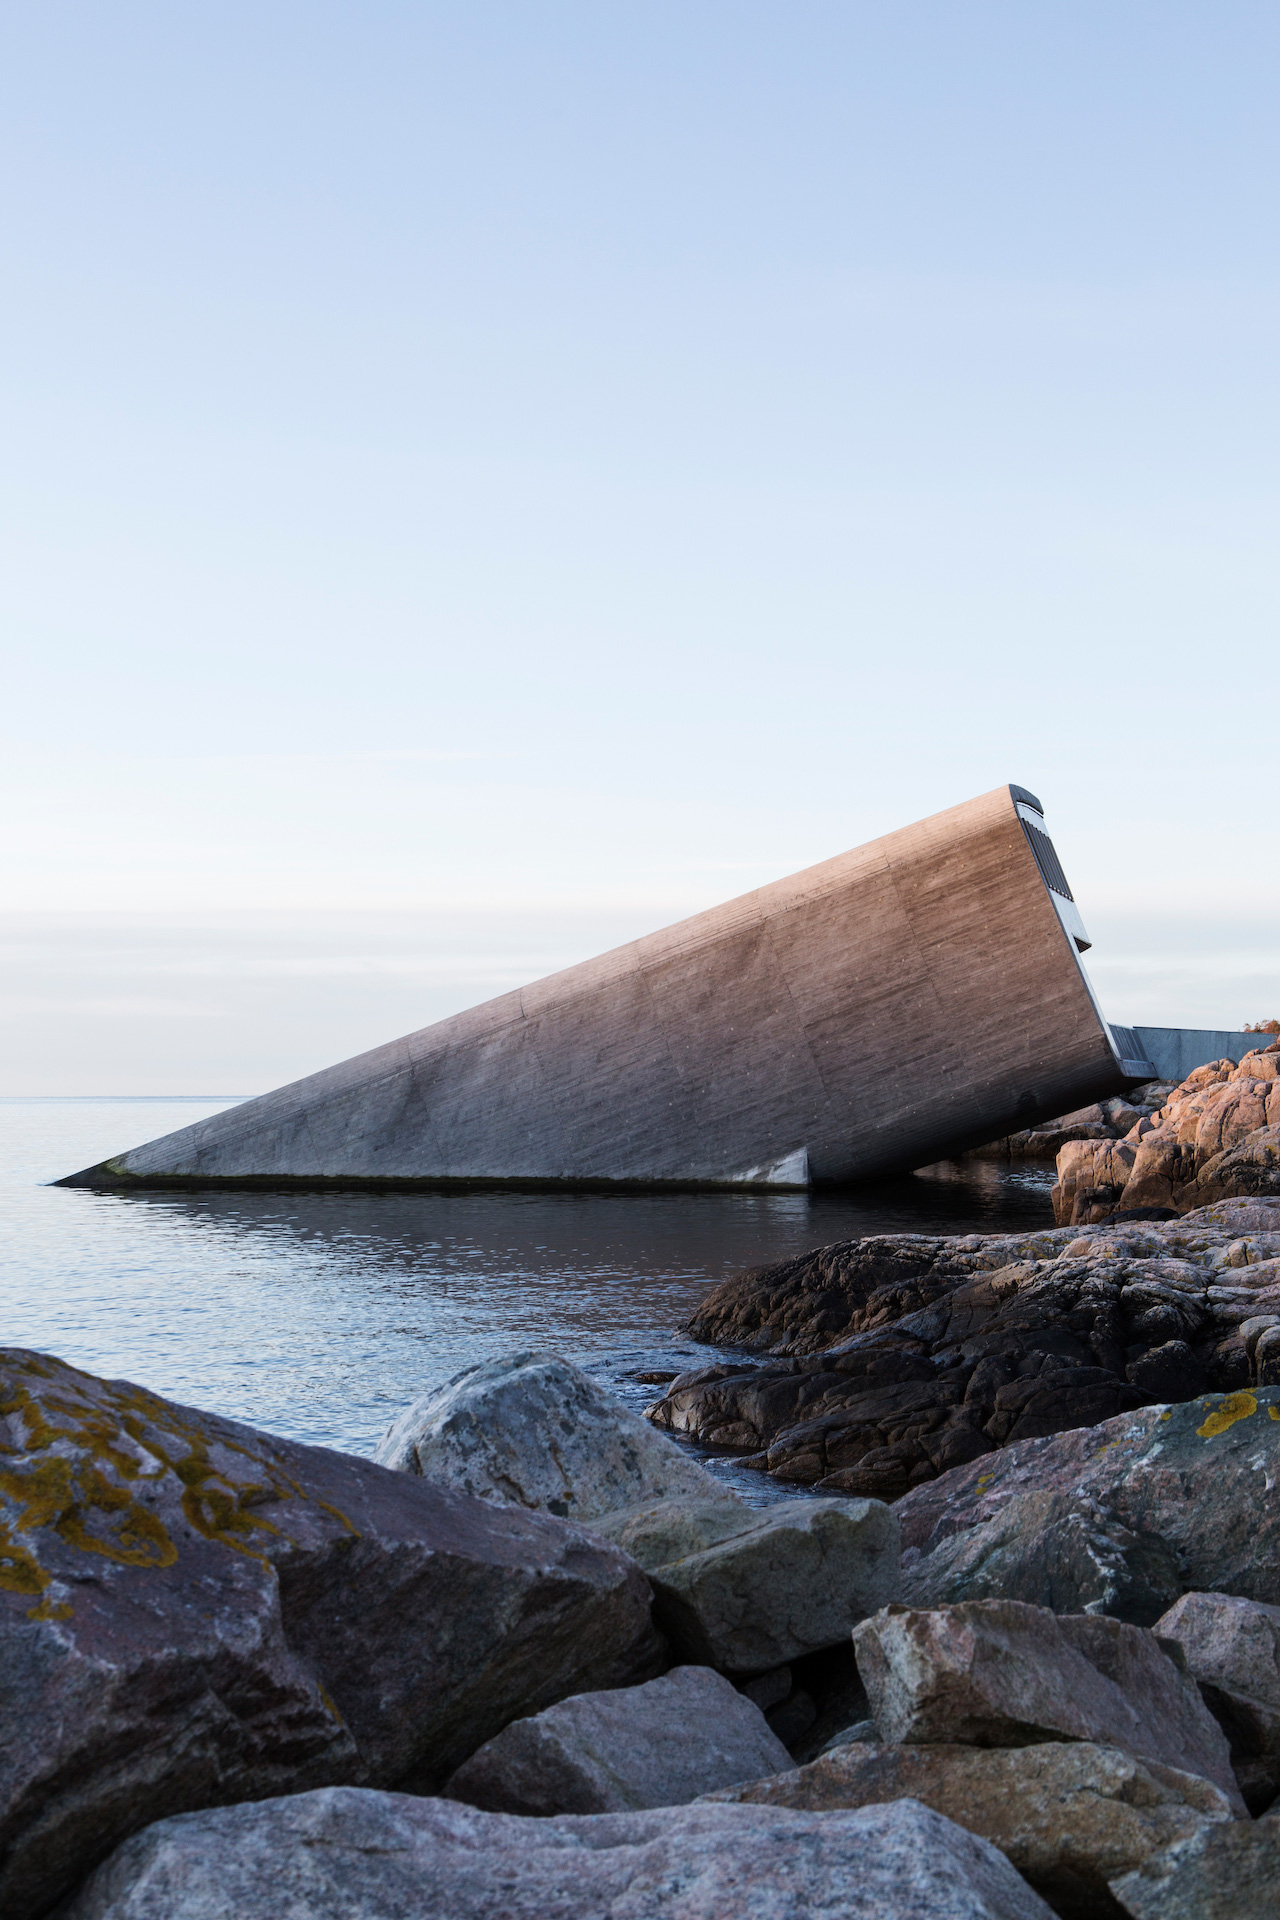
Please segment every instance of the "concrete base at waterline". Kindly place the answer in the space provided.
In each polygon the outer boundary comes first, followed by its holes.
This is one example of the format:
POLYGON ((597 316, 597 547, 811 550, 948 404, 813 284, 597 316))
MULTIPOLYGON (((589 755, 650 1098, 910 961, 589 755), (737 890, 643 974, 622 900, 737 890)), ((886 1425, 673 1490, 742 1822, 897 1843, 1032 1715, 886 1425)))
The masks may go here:
POLYGON ((623 947, 72 1175, 61 1184, 92 1187, 435 1188, 459 1184, 647 1188, 805 1188, 909 1169, 1098 1099, 1153 1071, 1146 1061, 1124 1059, 1098 1008, 1078 957, 1089 942, 1033 795, 1006 786, 623 947))

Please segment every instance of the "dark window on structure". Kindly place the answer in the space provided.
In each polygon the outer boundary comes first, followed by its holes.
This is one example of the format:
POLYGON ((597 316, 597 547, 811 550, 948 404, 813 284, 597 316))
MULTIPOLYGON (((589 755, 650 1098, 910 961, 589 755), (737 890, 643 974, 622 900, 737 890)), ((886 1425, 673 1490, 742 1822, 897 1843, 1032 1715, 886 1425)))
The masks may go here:
POLYGON ((1022 823, 1043 878, 1051 889, 1069 901, 1074 899, 1053 845, 1048 835, 1023 818, 1022 823))

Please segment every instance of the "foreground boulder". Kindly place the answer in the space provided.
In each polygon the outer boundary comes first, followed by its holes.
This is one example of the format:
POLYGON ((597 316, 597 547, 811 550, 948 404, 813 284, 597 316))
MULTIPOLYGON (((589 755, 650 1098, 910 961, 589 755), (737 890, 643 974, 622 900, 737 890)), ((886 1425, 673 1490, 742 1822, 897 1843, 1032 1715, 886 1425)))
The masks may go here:
POLYGON ((1280 1041, 1246 1054, 1239 1064, 1225 1058, 1197 1069, 1167 1095, 1158 1110, 1139 1116, 1122 1140, 1079 1138, 1062 1146, 1057 1159, 1057 1183, 1052 1193, 1056 1219, 1062 1224, 1087 1224, 1148 1208, 1184 1212, 1231 1197, 1280 1196, 1280 1041))
POLYGON ((1110 1882, 1123 1912, 1137 1920, 1273 1920, 1280 1911, 1280 1821, 1267 1817, 1255 1823, 1205 1829, 1150 1856, 1140 1867, 1110 1882))
POLYGON ((659 1622, 687 1659, 729 1672, 758 1673, 846 1640, 854 1623, 898 1595, 897 1525, 882 1503, 864 1500, 788 1501, 758 1512, 727 1491, 677 1446, 601 1390, 579 1368, 551 1354, 520 1353, 469 1369, 412 1407, 392 1425, 379 1448, 378 1459, 407 1473, 424 1475, 492 1501, 571 1515, 620 1545, 650 1574, 659 1622))
POLYGON ((576 1695, 530 1718, 515 1721, 463 1763, 444 1789, 447 1797, 490 1811, 539 1816, 620 1812, 683 1804, 718 1788, 791 1767, 790 1753, 771 1731, 761 1709, 708 1667, 684 1666, 639 1687, 576 1695))
POLYGON ((511 1512, 328 1450, 297 1445, 162 1399, 128 1382, 100 1380, 46 1356, 12 1350, 0 1354, 0 1711, 7 1736, 0 1744, 0 1911, 10 1920, 41 1914, 124 1835, 168 1813, 342 1780, 433 1787, 505 1723, 570 1693, 645 1677, 661 1664, 647 1584, 633 1561, 597 1537, 539 1514, 511 1512))
POLYGON ((1099 1615, 1056 1616, 1047 1610, 1011 1601, 986 1601, 932 1610, 889 1607, 855 1629, 853 1644, 881 1740, 914 1744, 958 1743, 990 1747, 1019 1747, 1054 1738, 1108 1745, 1213 1782, 1243 1815, 1226 1739, 1192 1681, 1149 1632, 1099 1615))
POLYGON ((749 1463, 777 1477, 834 1492, 895 1500, 938 1475, 1022 1441, 1090 1426, 1145 1407, 1266 1384, 1280 1367, 1280 1203, 1280 1199, 1227 1201, 1176 1220, 1051 1229, 1017 1236, 879 1236, 827 1248, 727 1281, 711 1292, 687 1328, 696 1338, 770 1353, 771 1358, 721 1361, 678 1377, 647 1413, 661 1430, 748 1453, 749 1463))
POLYGON ((128 1841, 93 1877, 59 1920, 291 1920, 585 1920, 860 1920, 1052 1920, 1051 1911, 996 1848, 914 1801, 835 1814, 808 1814, 764 1807, 702 1805, 636 1813, 533 1820, 483 1812, 445 1800, 340 1788, 169 1819, 128 1841))
POLYGON ((1209 1707, 1228 1736, 1234 1770, 1251 1812, 1262 1813, 1280 1795, 1280 1609, 1222 1593, 1195 1592, 1184 1595, 1156 1624, 1155 1632, 1165 1643, 1176 1645, 1209 1707))
POLYGON ((1280 1605, 1280 1508, 1269 1490, 1280 1484, 1280 1389, 1209 1395, 1182 1406, 1152 1407, 1088 1430, 1026 1441, 917 1488, 895 1507, 903 1542, 903 1598, 918 1608, 1005 1595, 1065 1611, 1105 1610, 1119 1616, 1140 1599, 1139 1624, 1153 1624, 1176 1597, 1169 1584, 1280 1605), (1076 1520, 1099 1538, 1109 1531, 1111 1560, 1103 1559, 1090 1579, 1083 1549, 1073 1564, 1057 1548, 1076 1520), (1163 1601, 1150 1583, 1158 1573, 1167 1596, 1163 1601))
POLYGON ((1196 1835, 1207 1824, 1231 1821, 1233 1813, 1224 1793, 1203 1779, 1109 1747, 1086 1743, 1046 1743, 1010 1750, 951 1745, 924 1746, 845 1744, 807 1766, 717 1792, 715 1800, 817 1812, 882 1804, 910 1797, 994 1844, 1064 1920, 1102 1920, 1121 1911, 1107 1890, 1109 1880, 1137 1868, 1161 1847, 1196 1835))

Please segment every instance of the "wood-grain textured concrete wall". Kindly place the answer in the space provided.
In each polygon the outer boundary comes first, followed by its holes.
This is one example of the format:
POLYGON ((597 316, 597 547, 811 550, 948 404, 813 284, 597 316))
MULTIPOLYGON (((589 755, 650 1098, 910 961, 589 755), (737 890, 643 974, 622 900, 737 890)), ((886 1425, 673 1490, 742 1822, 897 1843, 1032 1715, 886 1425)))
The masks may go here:
POLYGON ((1118 1090, 1124 1075, 1007 786, 872 843, 129 1152, 71 1179, 75 1185, 425 1184, 449 1181, 766 1185, 841 1182, 919 1165, 1118 1090))

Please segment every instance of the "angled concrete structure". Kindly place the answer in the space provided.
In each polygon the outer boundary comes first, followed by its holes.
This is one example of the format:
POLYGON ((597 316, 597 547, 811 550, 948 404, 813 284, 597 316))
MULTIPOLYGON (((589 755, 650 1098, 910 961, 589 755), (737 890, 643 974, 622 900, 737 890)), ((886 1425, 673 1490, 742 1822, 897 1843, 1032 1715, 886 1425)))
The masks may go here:
POLYGON ((453 1183, 655 1187, 792 1187, 847 1182, 916 1166, 1089 1102, 1155 1072, 1149 1062, 1120 1053, 1079 962, 1088 940, 1034 795, 1004 787, 589 961, 130 1151, 63 1182, 86 1187, 436 1187, 453 1183))

